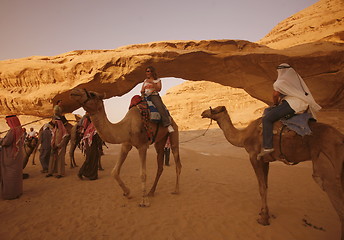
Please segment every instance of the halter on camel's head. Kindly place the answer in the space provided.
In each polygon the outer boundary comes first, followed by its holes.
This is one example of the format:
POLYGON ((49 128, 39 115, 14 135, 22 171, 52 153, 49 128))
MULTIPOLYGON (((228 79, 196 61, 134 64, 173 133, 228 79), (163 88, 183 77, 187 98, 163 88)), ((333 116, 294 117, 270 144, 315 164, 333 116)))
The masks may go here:
MULTIPOLYGON (((87 91, 84 87, 83 89, 77 88, 73 90, 72 91, 70 95, 75 100, 84 108, 86 107, 86 108, 90 107, 87 103, 91 100, 99 100, 100 103, 101 101, 102 106, 98 106, 96 110, 95 108, 94 111, 99 111, 99 107, 103 107, 103 101, 102 101, 105 97, 105 93, 103 94, 95 93, 97 92, 87 91)), ((90 110, 86 109, 84 109, 88 111, 90 110)), ((95 103, 96 105, 96 102, 95 103)))
POLYGON ((215 115, 222 112, 226 112, 227 111, 225 106, 219 106, 214 108, 214 110, 210 105, 208 112, 209 110, 209 114, 210 113, 208 117, 211 119, 214 119, 215 115))

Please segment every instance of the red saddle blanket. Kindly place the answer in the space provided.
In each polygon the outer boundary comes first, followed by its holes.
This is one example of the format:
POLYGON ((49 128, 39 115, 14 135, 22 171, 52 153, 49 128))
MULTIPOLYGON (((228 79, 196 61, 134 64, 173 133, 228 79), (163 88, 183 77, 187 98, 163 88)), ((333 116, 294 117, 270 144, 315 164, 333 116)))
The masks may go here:
POLYGON ((150 120, 150 113, 149 108, 147 103, 141 96, 137 95, 136 95, 132 97, 130 104, 129 109, 136 106, 139 110, 141 115, 141 119, 143 123, 143 125, 145 129, 149 140, 151 141, 153 137, 153 132, 149 124, 150 120))

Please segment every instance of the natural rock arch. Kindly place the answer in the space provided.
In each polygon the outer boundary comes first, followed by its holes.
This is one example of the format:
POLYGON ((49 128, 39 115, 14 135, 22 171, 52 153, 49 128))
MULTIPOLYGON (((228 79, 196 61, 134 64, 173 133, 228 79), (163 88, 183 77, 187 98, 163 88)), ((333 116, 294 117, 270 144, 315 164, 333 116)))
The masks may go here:
POLYGON ((272 49, 255 43, 239 40, 209 40, 207 41, 179 41, 159 42, 128 46, 112 50, 99 50, 75 51, 52 57, 33 57, 2 61, 0 65, 0 104, 1 108, 0 114, 7 114, 11 113, 28 115, 47 116, 51 115, 52 103, 59 99, 63 99, 63 107, 66 112, 71 112, 79 107, 69 98, 70 90, 76 87, 83 88, 106 94, 106 98, 121 96, 143 81, 142 73, 147 65, 154 65, 157 69, 160 77, 174 77, 189 80, 206 80, 233 87, 242 88, 252 96, 269 104, 272 84, 276 77, 276 66, 283 62, 288 62, 300 73, 311 89, 315 98, 323 108, 344 108, 344 61, 343 57, 344 53, 343 44, 327 42, 316 42, 281 50, 272 49))

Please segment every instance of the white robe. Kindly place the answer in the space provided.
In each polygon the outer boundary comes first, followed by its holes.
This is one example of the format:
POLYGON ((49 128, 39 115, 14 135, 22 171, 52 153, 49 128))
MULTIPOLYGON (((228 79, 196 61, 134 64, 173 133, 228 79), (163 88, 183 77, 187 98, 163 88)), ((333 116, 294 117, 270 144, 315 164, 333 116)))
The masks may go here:
MULTIPOLYGON (((304 81, 301 77, 293 68, 289 67, 289 68, 278 69, 278 77, 273 86, 274 90, 279 92, 284 95, 293 97, 301 100, 308 104, 310 112, 315 120, 316 118, 316 112, 322 108, 315 101, 309 89, 304 81)), ((282 65, 289 66, 286 64, 280 64, 282 65)))

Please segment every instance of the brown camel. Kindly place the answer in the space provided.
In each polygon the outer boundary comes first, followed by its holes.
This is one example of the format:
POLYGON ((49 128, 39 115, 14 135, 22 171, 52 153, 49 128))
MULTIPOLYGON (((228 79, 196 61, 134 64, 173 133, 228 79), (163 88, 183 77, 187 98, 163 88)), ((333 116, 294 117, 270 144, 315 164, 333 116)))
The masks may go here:
POLYGON ((78 125, 76 124, 71 128, 70 141, 69 157, 70 159, 70 168, 78 167, 78 166, 75 161, 74 154, 75 150, 79 144, 82 138, 82 136, 80 132, 78 130, 78 125))
MULTIPOLYGON (((25 168, 31 155, 34 151, 36 148, 37 150, 38 142, 38 138, 34 137, 36 138, 26 138, 24 142, 24 156, 23 165, 23 169, 25 168)), ((33 161, 33 165, 35 165, 34 163, 33 161)))
MULTIPOLYGON (((226 109, 223 105, 212 109, 205 110, 202 114, 202 118, 209 118, 215 120, 223 131, 226 138, 229 142, 235 146, 244 148, 249 153, 249 157, 259 183, 259 190, 262 202, 260 217, 257 221, 263 225, 269 225, 269 211, 267 203, 267 194, 269 162, 279 160, 282 155, 292 164, 301 162, 311 160, 313 164, 313 178, 327 194, 340 219, 342 228, 342 240, 344 240, 344 139, 344 135, 334 128, 324 123, 310 122, 310 127, 313 134, 302 137, 292 132, 282 135, 282 150, 279 146, 279 135, 274 135, 274 147, 275 151, 259 160, 257 159, 257 155, 261 150, 262 137, 261 118, 257 119, 249 124, 246 128, 238 130, 234 127, 226 109)), ((275 127, 281 126, 281 122, 276 122, 275 127)))
POLYGON ((120 170, 129 152, 133 146, 138 149, 141 166, 142 200, 139 206, 144 207, 150 206, 148 196, 153 196, 163 169, 164 146, 169 135, 170 135, 171 148, 176 165, 176 177, 175 194, 179 193, 179 178, 181 170, 181 165, 179 153, 179 134, 177 125, 172 119, 172 125, 175 130, 173 133, 168 133, 167 128, 162 127, 154 123, 150 123, 150 126, 153 130, 153 132, 157 132, 154 145, 157 153, 157 159, 158 167, 154 183, 149 193, 146 192, 146 155, 148 147, 151 143, 148 138, 142 121, 140 112, 138 108, 132 107, 121 121, 115 124, 111 123, 107 118, 104 107, 103 100, 103 96, 94 92, 89 92, 84 89, 73 89, 71 92, 71 98, 78 102, 90 115, 91 120, 94 124, 96 129, 103 141, 114 144, 122 144, 120 156, 112 172, 114 177, 123 191, 124 195, 128 198, 130 198, 130 191, 129 189, 120 178, 120 170))

